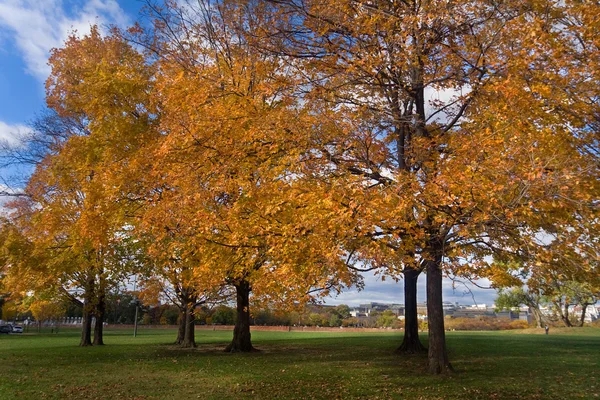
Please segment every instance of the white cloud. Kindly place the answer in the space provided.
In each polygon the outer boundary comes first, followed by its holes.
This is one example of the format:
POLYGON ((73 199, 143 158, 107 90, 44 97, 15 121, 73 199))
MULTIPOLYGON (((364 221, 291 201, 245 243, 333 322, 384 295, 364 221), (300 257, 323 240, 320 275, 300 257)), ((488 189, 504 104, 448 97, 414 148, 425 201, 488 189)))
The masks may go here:
MULTIPOLYGON (((404 304, 404 283, 402 279, 397 282, 388 277, 383 281, 380 277, 370 273, 364 273, 364 279, 365 287, 363 291, 359 291, 354 288, 343 291, 339 296, 332 296, 325 299, 325 303, 330 305, 345 304, 353 306, 358 306, 359 304, 371 302, 394 303, 404 304)), ((479 304, 493 304, 498 293, 492 289, 482 289, 470 283, 461 280, 462 283, 454 282, 448 278, 444 278, 443 285, 443 300, 450 302, 457 302, 464 305, 479 304)), ((426 299, 426 274, 419 275, 417 291, 418 302, 424 302, 426 299)), ((477 280, 477 284, 482 287, 488 287, 491 283, 486 280, 477 280)))
POLYGON ((13 125, 0 121, 0 141, 6 142, 10 145, 19 145, 19 138, 22 137, 31 131, 31 128, 21 124, 15 124, 13 125))
POLYGON ((471 91, 470 85, 466 85, 459 89, 448 88, 446 89, 439 89, 429 86, 425 88, 424 94, 426 103, 425 105, 427 118, 429 118, 436 112, 445 106, 450 106, 445 110, 438 113, 432 118, 430 122, 439 122, 441 123, 448 122, 455 114, 462 105, 465 99, 463 97, 468 95, 471 91), (453 106, 451 103, 455 103, 453 106))
POLYGON ((63 0, 0 0, 0 31, 5 30, 0 37, 4 40, 13 40, 16 47, 20 52, 27 67, 26 71, 42 81, 46 79, 50 71, 47 61, 50 50, 63 44, 69 33, 75 30, 80 34, 88 33, 91 25, 113 24, 124 27, 129 22, 126 14, 120 7, 116 0, 89 0, 81 2, 82 6, 78 7, 72 6, 71 10, 67 11, 63 0))

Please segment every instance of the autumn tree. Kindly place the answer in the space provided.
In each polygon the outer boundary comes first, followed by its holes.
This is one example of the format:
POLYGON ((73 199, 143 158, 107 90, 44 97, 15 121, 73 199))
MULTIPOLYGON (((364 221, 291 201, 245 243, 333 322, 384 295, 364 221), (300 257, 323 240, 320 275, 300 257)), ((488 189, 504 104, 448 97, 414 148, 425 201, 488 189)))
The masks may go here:
MULTIPOLYGON (((83 303, 76 297, 71 295, 69 283, 62 286, 60 278, 52 282, 52 275, 48 275, 49 270, 45 269, 46 263, 51 255, 52 251, 45 252, 35 248, 35 244, 31 237, 26 236, 27 225, 31 220, 31 211, 33 202, 26 191, 14 192, 9 197, 16 197, 21 199, 8 204, 13 213, 12 220, 5 220, 3 224, 3 260, 6 271, 8 286, 14 291, 14 295, 24 297, 29 290, 40 295, 47 296, 54 291, 54 295, 66 295, 78 306, 82 307, 83 303)), ((15 180, 21 184, 27 184, 30 178, 25 178, 18 174, 41 165, 48 158, 54 156, 61 150, 61 146, 71 137, 76 136, 86 135, 85 123, 80 119, 73 117, 60 116, 52 110, 48 110, 37 117, 31 124, 31 130, 20 132, 17 138, 18 144, 3 142, 0 146, 0 158, 2 162, 2 167, 16 171, 16 175, 6 179, 15 180)), ((88 331, 85 327, 92 322, 88 317, 84 326, 84 333, 88 331)), ((86 343, 90 340, 84 339, 81 343, 86 343)))
POLYGON ((31 302, 28 308, 31 312, 37 323, 38 327, 38 331, 40 331, 42 323, 49 320, 57 319, 64 315, 64 304, 59 301, 56 301, 39 299, 31 302))
MULTIPOLYGON (((72 197, 62 196, 56 191, 46 192, 47 198, 52 198, 52 202, 31 200, 38 198, 36 193, 29 186, 27 192, 30 197, 15 205, 12 216, 19 228, 18 236, 14 235, 5 245, 9 253, 9 271, 15 291, 22 293, 32 291, 38 295, 45 293, 66 297, 83 308, 82 346, 91 344, 91 334, 92 316, 97 320, 94 329, 94 344, 103 344, 102 335, 102 325, 105 315, 104 298, 107 288, 120 278, 118 272, 120 263, 113 248, 108 251, 109 245, 100 251, 94 251, 90 241, 80 237, 81 222, 78 218, 82 210, 74 206, 75 201, 72 197), (58 207, 58 203, 65 205, 65 208, 58 207)), ((109 246, 117 246, 118 241, 109 246)))
POLYGON ((15 319, 17 315, 18 310, 17 306, 14 301, 5 301, 3 302, 1 307, 0 308, 0 313, 1 311, 0 317, 6 321, 9 321, 15 319))
POLYGON ((185 347, 196 347, 195 335, 196 311, 198 307, 222 301, 227 298, 228 293, 219 282, 204 282, 198 281, 198 276, 195 272, 198 261, 193 258, 185 260, 181 258, 181 253, 173 242, 176 233, 172 232, 169 236, 163 238, 164 242, 156 241, 148 246, 144 263, 140 276, 140 296, 144 302, 150 301, 156 304, 163 300, 175 305, 179 310, 179 327, 175 344, 185 347))
POLYGON ((132 40, 145 46, 152 57, 157 57, 156 94, 154 98, 161 110, 160 130, 166 134, 146 150, 151 170, 147 190, 153 197, 142 218, 140 229, 150 232, 159 241, 169 238, 171 246, 164 254, 176 256, 185 263, 194 263, 191 269, 196 281, 210 287, 226 284, 236 289, 237 318, 233 339, 227 351, 252 351, 250 331, 250 298, 290 304, 309 301, 319 290, 321 295, 352 281, 356 275, 335 267, 343 264, 341 246, 325 247, 323 239, 335 236, 337 216, 324 225, 325 217, 315 218, 314 213, 325 213, 318 206, 330 203, 327 209, 335 217, 330 199, 315 196, 315 190, 302 184, 299 160, 311 149, 308 143, 315 118, 294 93, 297 89, 283 61, 278 57, 262 54, 249 45, 245 32, 251 22, 233 3, 203 1, 181 7, 169 2, 162 9, 149 4, 148 9, 156 23, 152 32, 137 27, 131 30, 132 40))
POLYGON ((341 4, 330 2, 284 2, 283 13, 277 10, 274 19, 285 22, 270 24, 281 28, 268 36, 275 36, 274 50, 310 59, 310 84, 325 103, 332 102, 347 112, 330 116, 342 121, 340 131, 344 136, 327 138, 319 150, 323 161, 350 175, 350 188, 365 188, 364 193, 350 194, 359 206, 365 199, 381 201, 379 205, 365 203, 363 209, 371 208, 359 228, 359 236, 384 242, 383 249, 370 250, 368 245, 359 248, 365 261, 377 261, 393 275, 404 272, 407 315, 405 340, 400 349, 409 352, 422 350, 416 327, 416 280, 421 270, 427 270, 430 337, 430 359, 432 371, 442 371, 449 367, 444 345, 443 314, 441 310, 441 266, 446 237, 451 230, 437 216, 440 212, 438 194, 433 193, 439 183, 435 182, 444 139, 454 131, 465 112, 472 96, 488 77, 485 55, 495 39, 493 35, 483 36, 487 21, 500 25, 493 14, 483 14, 471 5, 450 12, 449 4, 444 7, 434 2, 382 2, 364 3, 349 1, 341 4), (450 100, 429 104, 425 90, 450 91, 450 100), (381 252, 390 249, 395 262, 381 252))
POLYGON ((597 71, 597 63, 584 61, 597 49, 597 39, 591 32, 598 23, 587 16, 598 12, 597 7, 577 2, 532 2, 442 1, 374 2, 280 1, 267 8, 257 34, 264 42, 258 44, 270 52, 294 56, 307 71, 305 85, 324 108, 334 103, 331 113, 322 115, 338 127, 336 134, 323 137, 323 145, 313 153, 323 161, 323 169, 345 177, 346 198, 351 198, 357 221, 355 242, 351 248, 366 262, 376 262, 392 276, 404 271, 426 271, 429 338, 429 369, 433 374, 451 370, 445 346, 442 300, 442 278, 444 270, 484 277, 487 273, 486 256, 501 253, 526 257, 528 247, 543 246, 535 241, 536 234, 570 222, 583 213, 590 226, 598 222, 592 203, 598 194, 597 167, 588 151, 598 144, 591 129, 597 106, 595 84, 585 87, 597 71))
MULTIPOLYGON (((85 122, 66 117, 62 117, 52 110, 46 110, 40 114, 31 122, 28 130, 16 132, 16 141, 0 141, 0 167, 7 171, 13 171, 9 176, 3 174, 2 178, 3 182, 14 182, 19 186, 26 186, 31 170, 43 162, 45 158, 60 151, 61 146, 70 136, 85 135, 85 122)), ((18 225, 6 218, 2 225, 3 267, 8 286, 14 290, 16 296, 23 296, 27 290, 38 290, 43 287, 48 287, 48 282, 42 280, 42 285, 33 283, 40 280, 34 276, 30 275, 25 269, 18 270, 32 260, 33 244, 28 242, 19 230, 18 225), (24 282, 32 283, 27 287, 20 286, 24 282)), ((26 192, 13 190, 8 193, 1 193, 0 196, 5 196, 10 198, 27 197, 26 192)), ((28 201, 19 201, 11 205, 17 207, 25 205, 28 201)), ((33 262, 40 263, 45 262, 40 258, 34 258, 33 262)))
MULTIPOLYGON (((49 109, 37 115, 29 125, 29 130, 15 132, 15 139, 11 141, 0 141, 0 166, 3 170, 2 181, 14 182, 21 187, 25 187, 31 171, 48 155, 59 151, 62 144, 71 136, 86 134, 86 125, 84 120, 72 117, 60 116, 53 110, 49 109), (15 173, 7 174, 9 170, 15 173)), ((9 193, 0 193, 0 196, 17 197, 24 194, 18 191, 9 193)))
POLYGON ((19 271, 13 267, 25 261, 26 268, 21 270, 39 277, 28 282, 44 281, 85 308, 81 345, 91 345, 91 317, 96 317, 94 344, 103 344, 102 328, 106 310, 104 298, 109 287, 120 281, 126 273, 128 263, 124 254, 128 245, 126 219, 129 210, 117 178, 127 179, 123 173, 115 174, 121 169, 126 172, 127 153, 135 150, 151 134, 149 110, 144 107, 144 100, 147 96, 150 70, 140 55, 114 33, 104 38, 94 26, 90 34, 81 38, 74 35, 69 38, 64 48, 53 51, 50 61, 52 73, 47 82, 47 101, 54 114, 40 122, 42 136, 33 136, 29 139, 31 159, 12 154, 14 159, 36 163, 36 168, 24 192, 26 197, 14 203, 12 219, 26 244, 31 247, 30 259, 38 259, 34 264, 17 252, 10 270, 19 271))

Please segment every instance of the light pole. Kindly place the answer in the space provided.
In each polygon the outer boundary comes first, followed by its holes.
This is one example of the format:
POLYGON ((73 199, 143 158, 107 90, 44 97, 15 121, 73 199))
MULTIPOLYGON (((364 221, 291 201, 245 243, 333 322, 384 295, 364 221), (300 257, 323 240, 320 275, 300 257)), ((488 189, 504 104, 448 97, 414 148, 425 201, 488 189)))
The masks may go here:
POLYGON ((134 331, 133 336, 135 337, 137 336, 138 320, 138 300, 136 296, 135 303, 135 308, 134 327, 134 331))
POLYGON ((136 293, 135 295, 137 279, 137 273, 135 276, 133 290, 135 298, 134 303, 135 301, 135 310, 134 325, 134 329, 133 336, 135 337, 137 336, 138 318, 138 311, 139 301, 137 295, 136 293))

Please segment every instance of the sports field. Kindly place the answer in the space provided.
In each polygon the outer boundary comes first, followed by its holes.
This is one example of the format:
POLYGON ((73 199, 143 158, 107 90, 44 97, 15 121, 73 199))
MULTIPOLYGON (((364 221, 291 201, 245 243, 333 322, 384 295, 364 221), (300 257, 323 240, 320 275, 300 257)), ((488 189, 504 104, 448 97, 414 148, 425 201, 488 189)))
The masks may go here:
POLYGON ((426 374, 426 356, 401 357, 392 353, 401 340, 398 332, 367 333, 253 332, 253 341, 260 352, 249 354, 226 354, 222 350, 231 336, 230 332, 197 331, 198 349, 180 349, 169 344, 175 339, 175 330, 140 330, 138 337, 133 339, 129 330, 107 330, 104 347, 78 348, 78 332, 65 330, 57 334, 0 335, 0 399, 231 399, 250 398, 273 399, 487 399, 600 399, 600 329, 581 328, 577 329, 553 329, 548 337, 536 331, 468 332, 449 332, 448 339, 450 357, 456 372, 449 376, 431 376, 426 374))

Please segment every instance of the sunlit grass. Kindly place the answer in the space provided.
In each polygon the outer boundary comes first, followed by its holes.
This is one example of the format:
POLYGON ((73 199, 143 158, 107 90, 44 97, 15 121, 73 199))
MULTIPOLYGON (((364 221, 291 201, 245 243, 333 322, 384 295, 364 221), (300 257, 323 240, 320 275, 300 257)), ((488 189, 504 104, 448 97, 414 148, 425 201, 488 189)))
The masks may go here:
POLYGON ((213 399, 263 398, 368 399, 589 399, 600 398, 600 329, 555 330, 550 336, 501 332, 452 332, 448 334, 449 351, 456 373, 450 376, 435 377, 426 374, 426 357, 401 357, 392 353, 400 341, 399 333, 367 333, 253 332, 254 345, 262 352, 249 354, 226 354, 222 350, 231 336, 230 332, 197 330, 198 348, 193 350, 178 349, 170 344, 175 339, 175 330, 142 330, 136 339, 129 330, 113 330, 106 332, 105 347, 78 348, 78 332, 63 330, 57 334, 0 336, 0 399, 171 399, 190 398, 213 399))

